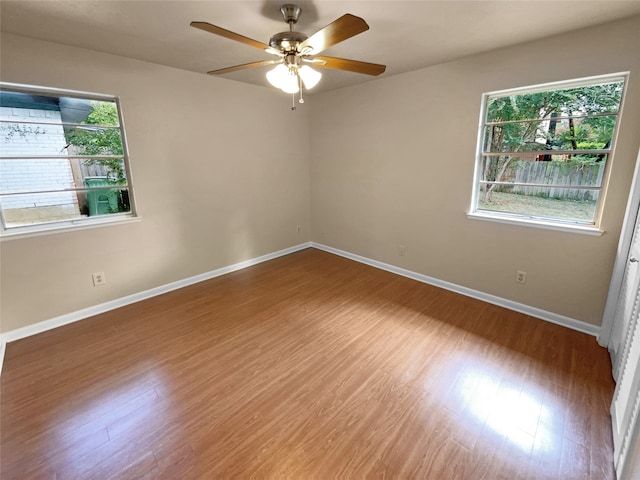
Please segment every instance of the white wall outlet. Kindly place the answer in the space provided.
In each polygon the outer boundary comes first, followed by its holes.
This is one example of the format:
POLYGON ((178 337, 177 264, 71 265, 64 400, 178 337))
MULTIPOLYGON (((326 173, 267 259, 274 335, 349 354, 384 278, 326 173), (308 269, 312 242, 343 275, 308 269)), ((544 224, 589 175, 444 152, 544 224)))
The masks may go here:
POLYGON ((406 246, 402 245, 401 244, 398 248, 398 252, 399 256, 405 256, 406 252, 406 246))
POLYGON ((105 272, 96 272, 92 274, 93 284, 95 286, 97 286, 102 285, 106 283, 106 277, 104 273, 105 272))
POLYGON ((521 284, 525 284, 526 282, 526 280, 527 272, 518 270, 516 271, 515 282, 521 284))

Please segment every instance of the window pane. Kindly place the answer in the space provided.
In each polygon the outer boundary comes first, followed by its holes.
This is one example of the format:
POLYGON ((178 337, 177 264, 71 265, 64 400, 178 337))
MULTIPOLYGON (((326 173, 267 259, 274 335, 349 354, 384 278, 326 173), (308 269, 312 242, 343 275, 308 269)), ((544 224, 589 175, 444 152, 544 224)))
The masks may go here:
POLYGON ((0 113, 3 120, 17 120, 9 122, 0 122, 0 151, 3 156, 16 155, 20 156, 29 155, 53 155, 58 156, 67 154, 65 149, 67 142, 62 124, 34 124, 24 123, 24 120, 35 119, 44 120, 59 116, 59 112, 40 111, 32 112, 14 108, 3 108, 0 113))
POLYGON ((7 228, 51 222, 66 221, 96 216, 130 212, 129 189, 117 187, 107 188, 87 191, 55 192, 33 194, 7 195, 0 196, 0 202, 7 228))
POLYGON ((573 116, 606 113, 617 113, 620 105, 624 81, 614 81, 600 84, 582 86, 563 89, 561 88, 531 93, 495 96, 490 97, 487 106, 487 122, 520 120, 548 118, 553 112, 557 115, 573 116))
POLYGON ((4 219, 6 223, 5 227, 14 227, 42 223, 77 219, 82 218, 80 207, 79 200, 75 192, 60 192, 56 193, 33 194, 0 196, 0 204, 2 207, 4 219))
POLYGON ((87 187, 90 179, 99 179, 108 181, 110 185, 126 186, 127 182, 123 159, 97 159, 57 158, 27 159, 5 158, 0 160, 0 193, 31 191, 70 189, 87 187))
MULTIPOLYGON (((107 102, 90 102, 87 107, 93 110, 85 110, 81 112, 88 115, 82 119, 79 114, 72 115, 73 119, 87 126, 70 126, 64 125, 63 111, 42 110, 4 107, 1 111, 0 140, 3 155, 124 155, 122 140, 119 127, 106 128, 102 125, 117 125, 118 115, 115 104, 107 102)), ((3 102, 7 104, 7 99, 3 97, 3 102)), ((66 117, 72 116, 67 112, 66 117)))
POLYGON ((123 147, 119 129, 87 126, 88 127, 64 127, 65 137, 67 141, 65 154, 72 155, 123 155, 123 147))
POLYGON ((581 150, 604 149, 610 148, 611 138, 615 127, 616 115, 609 115, 593 117, 559 118, 552 114, 549 118, 535 122, 519 122, 497 125, 487 125, 485 130, 484 151, 497 152, 539 151, 552 150, 581 150))
POLYGON ((15 224, 36 223, 131 211, 123 159, 69 159, 65 158, 47 159, 10 159, 0 159, 0 184, 1 204, 7 221, 11 220, 15 224), (85 190, 99 187, 108 187, 100 190, 85 190), (62 191, 60 190, 80 189, 76 191, 62 191), (29 193, 45 191, 45 193, 29 193))
POLYGON ((533 161, 514 156, 486 156, 484 160, 481 181, 479 187, 478 210, 483 210, 541 217, 580 221, 590 223, 594 221, 597 201, 605 169, 605 161, 598 162, 578 161, 533 161))
POLYGON ((551 161, 535 161, 542 159, 542 155, 503 155, 499 156, 484 156, 480 181, 485 182, 516 183, 549 186, 601 187, 606 163, 606 156, 597 155, 587 156, 575 156, 568 160, 565 159, 566 155, 551 155, 551 161))
POLYGON ((0 193, 29 191, 52 190, 76 188, 76 181, 70 160, 63 158, 59 159, 4 159, 0 160, 0 193))
POLYGON ((505 188, 501 186, 487 194, 487 188, 481 188, 478 203, 478 210, 507 213, 552 220, 572 221, 590 224, 594 221, 599 190, 591 190, 548 188, 547 193, 532 187, 505 188))
POLYGON ((82 123, 100 125, 119 126, 116 103, 112 101, 95 100, 62 96, 44 95, 32 93, 3 90, 0 93, 0 106, 20 110, 15 114, 25 115, 24 120, 41 122, 68 123, 82 123))
POLYGON ((90 158, 88 159, 70 159, 71 164, 77 167, 80 173, 79 178, 81 178, 85 185, 78 185, 78 187, 86 186, 85 180, 92 177, 103 177, 107 178, 112 182, 119 185, 127 185, 127 180, 124 159, 120 158, 90 158))

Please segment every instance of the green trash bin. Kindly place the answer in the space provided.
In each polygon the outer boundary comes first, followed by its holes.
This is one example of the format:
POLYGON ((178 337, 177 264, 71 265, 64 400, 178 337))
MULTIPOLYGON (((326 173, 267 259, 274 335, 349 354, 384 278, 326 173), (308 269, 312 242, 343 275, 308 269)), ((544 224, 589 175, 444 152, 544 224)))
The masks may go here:
POLYGON ((102 187, 112 187, 98 190, 89 190, 86 192, 89 216, 109 214, 118 212, 118 202, 119 188, 113 188, 114 183, 105 176, 97 176, 93 177, 85 177, 84 182, 85 186, 89 188, 102 187))

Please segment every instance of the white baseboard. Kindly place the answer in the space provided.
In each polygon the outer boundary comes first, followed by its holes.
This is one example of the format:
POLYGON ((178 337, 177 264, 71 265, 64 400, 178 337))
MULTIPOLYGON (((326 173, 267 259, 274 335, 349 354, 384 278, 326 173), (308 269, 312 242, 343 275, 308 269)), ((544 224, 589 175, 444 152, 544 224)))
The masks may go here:
POLYGON ((1 333, 0 335, 0 373, 1 375, 4 358, 6 346, 6 342, 5 338, 1 333))
POLYGON ((405 269, 344 251, 311 241, 311 247, 334 254, 371 266, 454 292, 499 306, 565 327, 597 337, 601 328, 593 325, 568 317, 492 295, 418 273, 405 269))
POLYGON ((24 338, 84 319, 137 302, 216 277, 299 251, 310 247, 312 243, 308 242, 302 244, 224 267, 144 291, 67 314, 21 328, 2 333, 2 342, 10 342, 24 338))
POLYGON ((137 302, 181 288, 261 263, 311 247, 344 257, 364 264, 477 299, 597 337, 599 333, 600 327, 567 317, 516 302, 461 286, 368 258, 314 242, 307 242, 302 244, 248 260, 151 289, 53 318, 48 320, 0 334, 0 373, 1 375, 6 343, 11 342, 37 334, 137 302))

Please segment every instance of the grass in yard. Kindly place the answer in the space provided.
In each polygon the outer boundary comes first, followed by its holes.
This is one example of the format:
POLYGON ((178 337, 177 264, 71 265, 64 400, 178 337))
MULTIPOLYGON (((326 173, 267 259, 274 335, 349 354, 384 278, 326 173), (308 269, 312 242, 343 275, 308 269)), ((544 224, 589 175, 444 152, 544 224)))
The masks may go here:
POLYGON ((541 217, 592 222, 594 218, 595 214, 596 201, 563 200, 499 192, 493 192, 491 202, 485 202, 479 201, 479 209, 498 212, 526 214, 541 217))

